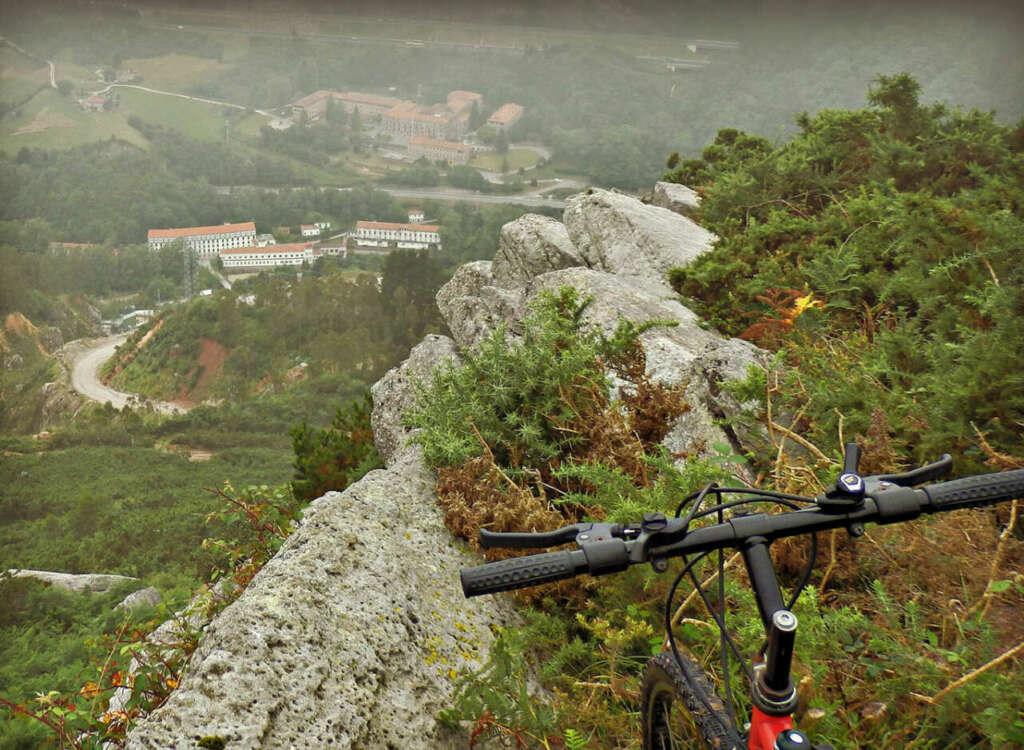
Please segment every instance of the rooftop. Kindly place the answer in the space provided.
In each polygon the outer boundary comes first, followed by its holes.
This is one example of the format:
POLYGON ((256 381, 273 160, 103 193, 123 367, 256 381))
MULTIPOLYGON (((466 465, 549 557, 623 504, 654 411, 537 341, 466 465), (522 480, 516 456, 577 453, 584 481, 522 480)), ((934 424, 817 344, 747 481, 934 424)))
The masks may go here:
POLYGON ((440 148, 459 151, 471 151, 470 147, 462 143, 435 139, 423 135, 410 137, 410 145, 430 146, 440 148))
POLYGON ((163 229, 149 229, 148 234, 148 239, 173 239, 198 235, 225 234, 239 232, 255 232, 255 225, 253 221, 240 223, 216 225, 210 226, 163 229))
POLYGON ((356 229, 373 229, 396 230, 407 230, 421 232, 437 232, 440 228, 436 225, 413 224, 369 221, 356 221, 356 229))
POLYGON ((516 119, 522 115, 524 108, 518 104, 512 103, 505 103, 488 118, 488 122, 502 124, 506 124, 516 119))

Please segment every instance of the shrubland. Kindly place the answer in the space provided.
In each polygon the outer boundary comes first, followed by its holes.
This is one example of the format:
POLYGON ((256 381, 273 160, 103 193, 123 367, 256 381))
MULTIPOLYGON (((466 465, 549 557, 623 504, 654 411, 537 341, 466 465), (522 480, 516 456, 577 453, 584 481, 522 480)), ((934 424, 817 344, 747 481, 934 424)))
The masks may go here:
MULTIPOLYGON (((720 236, 714 250, 671 278, 711 324, 776 351, 772 364, 727 387, 753 405, 745 421, 762 424, 773 445, 771 455, 735 455, 725 445, 712 460, 673 461, 640 440, 627 405, 603 402, 603 379, 616 358, 595 355, 593 334, 577 329, 576 306, 541 301, 522 341, 497 333, 466 355, 463 370, 444 370, 425 386, 412 419, 428 460, 438 470, 438 495, 451 529, 474 545, 477 529, 551 528, 579 518, 636 517, 640 508, 670 510, 689 491, 713 480, 736 486, 736 464, 747 463, 763 487, 813 496, 837 475, 843 441, 854 439, 863 447, 865 474, 897 470, 952 452, 959 474, 1024 466, 1020 386, 1022 286, 1014 259, 1019 253, 1021 163, 1019 134, 986 114, 920 105, 912 77, 879 76, 862 111, 833 110, 797 118, 802 134, 780 147, 735 130, 722 131, 698 160, 670 159, 670 177, 701 192, 703 222, 720 236), (568 331, 555 362, 573 362, 581 380, 515 375, 543 371, 532 343, 568 331), (628 451, 612 450, 622 434, 633 438, 628 451)), ((810 583, 795 610, 802 624, 796 667, 804 706, 797 719, 817 739, 841 747, 1007 747, 1024 741, 1016 696, 1024 685, 1012 665, 1020 648, 1024 553, 1016 506, 946 515, 873 530, 857 544, 832 531, 819 546, 810 583)), ((483 672, 462 676, 460 697, 444 719, 474 721, 477 742, 529 746, 638 747, 638 677, 645 659, 664 645, 662 603, 670 583, 645 569, 519 593, 527 625, 506 631, 483 672), (555 698, 544 708, 531 698, 527 683, 535 673, 555 698)), ((728 614, 730 631, 749 655, 763 636, 743 571, 733 570, 722 590, 708 589, 711 603, 728 614)), ((718 669, 718 637, 692 596, 675 614, 679 636, 712 673, 718 669)), ((805 539, 774 545, 781 584, 791 592, 811 556, 805 539)), ((713 580, 716 567, 706 560, 696 579, 713 580)))

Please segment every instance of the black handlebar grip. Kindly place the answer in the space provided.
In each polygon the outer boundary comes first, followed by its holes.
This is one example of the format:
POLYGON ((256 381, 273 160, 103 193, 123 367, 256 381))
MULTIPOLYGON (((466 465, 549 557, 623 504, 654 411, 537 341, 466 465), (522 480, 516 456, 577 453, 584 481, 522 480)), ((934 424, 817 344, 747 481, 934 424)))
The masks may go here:
POLYGON ((929 496, 933 510, 949 510, 982 506, 1001 501, 1024 497, 1024 469, 973 476, 927 486, 922 488, 929 496))
POLYGON ((562 550, 552 552, 530 555, 493 562, 461 570, 460 576, 464 593, 467 598, 474 596, 527 587, 571 577, 585 571, 587 567, 586 558, 580 550, 562 550))

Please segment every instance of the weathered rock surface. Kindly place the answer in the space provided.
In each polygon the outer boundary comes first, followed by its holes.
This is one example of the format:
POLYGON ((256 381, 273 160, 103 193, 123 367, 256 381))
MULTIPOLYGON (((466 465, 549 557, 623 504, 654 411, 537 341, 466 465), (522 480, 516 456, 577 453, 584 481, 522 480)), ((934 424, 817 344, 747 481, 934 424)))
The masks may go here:
POLYGON ((715 236, 689 219, 664 208, 644 204, 633 197, 612 191, 593 188, 567 199, 564 220, 570 239, 589 267, 622 276, 638 277, 665 286, 667 271, 674 266, 684 266, 711 248, 715 236))
POLYGON ((688 217, 695 217, 699 211, 701 198, 693 189, 681 184, 660 181, 655 184, 650 201, 651 205, 659 206, 688 217))
POLYGON ((451 338, 429 334, 422 342, 412 349, 408 358, 399 366, 388 371, 371 389, 374 405, 371 422, 378 451, 386 464, 390 465, 398 455, 407 449, 406 444, 411 432, 401 424, 402 414, 413 405, 415 398, 414 380, 428 384, 431 371, 448 361, 460 361, 458 350, 451 338))
POLYGON ((373 471, 343 493, 329 493, 311 504, 301 525, 235 603, 222 612, 207 629, 178 690, 130 735, 127 748, 194 748, 196 737, 222 736, 229 748, 389 748, 411 750, 467 747, 467 737, 446 730, 434 720, 437 712, 451 703, 455 673, 466 668, 476 669, 492 638, 490 626, 509 623, 511 614, 492 601, 465 600, 459 586, 458 568, 474 562, 451 537, 433 498, 433 475, 425 470, 417 453, 409 451, 388 470, 373 471))
POLYGON ((501 323, 508 319, 519 302, 519 295, 516 291, 502 288, 497 283, 492 272, 492 263, 488 261, 479 261, 462 265, 449 281, 439 291, 436 297, 437 305, 450 330, 455 341, 460 347, 471 346, 494 330, 501 323))
POLYGON ((122 584, 139 580, 135 578, 119 575, 97 574, 72 574, 56 572, 24 569, 9 569, 8 574, 14 578, 30 578, 74 592, 104 593, 122 584))
POLYGON ((40 389, 40 395, 43 400, 39 424, 40 428, 56 426, 65 423, 71 415, 77 414, 84 403, 84 399, 70 387, 70 379, 66 372, 62 372, 58 380, 44 384, 40 389))
POLYGON ((552 218, 535 214, 527 214, 501 227, 499 248, 492 265, 491 272, 497 285, 507 288, 521 287, 540 274, 570 267, 587 265, 586 261, 575 249, 564 224, 552 218))

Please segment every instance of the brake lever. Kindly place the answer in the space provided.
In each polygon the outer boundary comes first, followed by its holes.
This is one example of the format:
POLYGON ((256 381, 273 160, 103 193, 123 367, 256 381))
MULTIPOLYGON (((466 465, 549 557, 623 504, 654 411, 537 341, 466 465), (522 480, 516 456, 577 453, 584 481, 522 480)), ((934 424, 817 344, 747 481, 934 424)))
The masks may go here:
POLYGON ((583 541, 591 541, 587 537, 595 538, 618 536, 622 535, 622 527, 618 524, 578 523, 555 530, 544 532, 493 532, 480 528, 479 541, 481 548, 545 548, 574 542, 583 535, 583 541))
POLYGON ((937 479, 946 475, 952 470, 953 464, 951 454, 945 453, 939 460, 909 471, 901 473, 876 476, 871 478, 879 482, 887 482, 901 486, 910 487, 937 479))

